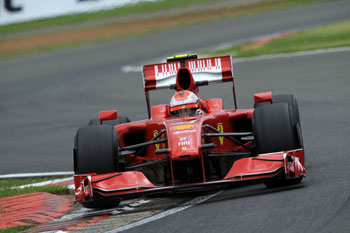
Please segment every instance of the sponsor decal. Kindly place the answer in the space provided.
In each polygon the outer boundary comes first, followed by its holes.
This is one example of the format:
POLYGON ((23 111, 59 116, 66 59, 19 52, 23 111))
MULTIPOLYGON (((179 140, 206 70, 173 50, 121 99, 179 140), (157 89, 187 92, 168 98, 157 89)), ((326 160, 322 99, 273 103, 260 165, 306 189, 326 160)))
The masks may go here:
POLYGON ((188 147, 184 146, 183 145, 182 150, 187 150, 187 148, 188 147))
POLYGON ((194 120, 190 121, 185 121, 173 123, 172 122, 171 126, 175 125, 188 124, 193 124, 197 122, 199 120, 194 120))
MULTIPOLYGON (((217 128, 219 131, 223 133, 224 132, 223 125, 222 123, 218 123, 217 128)), ((224 139, 224 137, 222 136, 220 136, 219 139, 221 145, 223 145, 224 139)))
POLYGON ((196 132, 195 128, 194 130, 189 130, 177 131, 173 133, 175 134, 186 134, 196 132))
POLYGON ((107 10, 112 8, 124 6, 126 4, 134 4, 141 1, 155 1, 153 0, 86 0, 50 0, 0 0, 0 25, 4 25, 8 24, 46 18, 85 12, 91 12, 101 10, 107 10))
MULTIPOLYGON (((199 59, 191 61, 188 61, 187 67, 189 68, 192 73, 201 72, 213 72, 213 73, 222 71, 222 65, 221 58, 209 58, 207 59, 199 59)), ((180 62, 172 62, 170 63, 158 64, 154 65, 154 71, 156 79, 157 80, 161 80, 166 78, 170 76, 176 76, 177 71, 181 66, 180 62)))
POLYGON ((179 125, 173 126, 173 129, 176 130, 184 130, 193 128, 195 125, 193 124, 182 124, 184 125, 179 125))
POLYGON ((14 5, 13 0, 4 0, 4 4, 5 8, 8 12, 15 12, 20 11, 22 10, 22 6, 18 6, 14 5))
POLYGON ((185 141, 190 139, 190 137, 183 137, 179 139, 181 140, 179 141, 185 141))
POLYGON ((177 71, 180 67, 180 62, 177 62, 173 63, 168 63, 156 65, 155 64, 154 68, 156 79, 156 80, 161 79, 163 79, 169 76, 176 76, 177 71))
POLYGON ((178 146, 183 146, 190 145, 190 141, 180 141, 179 143, 178 141, 178 146))
POLYGON ((292 161, 287 163, 288 170, 293 173, 295 174, 293 175, 299 177, 301 174, 305 172, 305 170, 298 157, 292 156, 291 157, 292 161))
POLYGON ((188 61, 188 66, 192 73, 199 72, 204 72, 202 71, 209 72, 221 72, 222 68, 221 58, 210 58, 206 59, 200 59, 188 61))
POLYGON ((296 165, 295 167, 297 167, 300 171, 304 171, 304 168, 300 161, 298 157, 295 157, 295 161, 296 165))
MULTIPOLYGON (((154 138, 155 137, 159 134, 157 130, 154 130, 153 133, 154 138)), ((157 150, 161 149, 160 148, 160 144, 155 144, 156 151, 157 150)))

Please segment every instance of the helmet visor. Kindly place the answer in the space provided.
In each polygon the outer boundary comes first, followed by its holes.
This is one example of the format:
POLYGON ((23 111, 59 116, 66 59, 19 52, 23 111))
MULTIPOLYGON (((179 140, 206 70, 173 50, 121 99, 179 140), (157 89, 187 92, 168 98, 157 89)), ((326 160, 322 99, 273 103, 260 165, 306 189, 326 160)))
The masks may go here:
POLYGON ((197 103, 193 104, 190 104, 177 106, 170 108, 170 112, 172 116, 191 116, 195 115, 196 111, 199 107, 199 104, 197 103))

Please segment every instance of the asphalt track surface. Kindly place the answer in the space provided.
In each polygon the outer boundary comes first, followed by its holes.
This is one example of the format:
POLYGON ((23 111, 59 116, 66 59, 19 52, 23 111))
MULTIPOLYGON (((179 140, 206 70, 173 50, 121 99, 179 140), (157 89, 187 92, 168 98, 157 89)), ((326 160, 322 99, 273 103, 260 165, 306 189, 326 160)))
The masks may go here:
POLYGON ((299 103, 306 155, 307 176, 301 185, 272 189, 268 189, 262 184, 237 188, 229 189, 205 202, 161 219, 129 230, 124 232, 251 232, 349 232, 350 223, 348 220, 350 216, 350 194, 349 169, 350 159, 346 148, 349 140, 348 135, 350 131, 349 89, 350 83, 350 52, 342 52, 255 61, 240 63, 236 65, 237 84, 240 103, 249 103, 254 92, 271 90, 274 94, 293 93, 298 99, 299 103), (258 85, 250 87, 251 82, 258 85))
MULTIPOLYGON (((0 62, 0 153, 1 157, 0 174, 22 172, 72 170, 72 143, 76 129, 97 116, 100 110, 117 108, 120 115, 128 115, 133 121, 146 117, 145 106, 140 73, 123 73, 120 68, 125 65, 137 65, 150 60, 185 51, 193 52, 200 48, 211 47, 225 42, 241 40, 261 35, 303 27, 307 27, 350 18, 350 1, 335 1, 333 2, 282 11, 270 14, 262 14, 243 18, 222 20, 210 23, 173 29, 139 37, 109 43, 26 57, 0 62)), ((128 232, 348 232, 350 212, 349 156, 347 150, 349 143, 350 96, 349 92, 350 80, 350 52, 340 52, 316 55, 238 63, 235 68, 238 102, 239 108, 251 108, 253 100, 252 93, 272 90, 276 94, 291 93, 298 97, 306 154, 307 177, 302 185, 287 188, 267 189, 261 184, 226 190, 210 200, 159 220, 129 230, 128 232)), ((213 85, 209 91, 214 95, 222 92, 221 86, 213 85)), ((159 99, 170 100, 168 93, 160 93, 159 99)), ((225 102, 231 98, 231 94, 225 94, 225 102)))
MULTIPOLYGON (((0 62, 0 153, 1 157, 0 166, 0 174, 31 172, 72 171, 72 149, 73 139, 77 128, 86 124, 90 119, 98 117, 99 110, 117 109, 120 115, 128 115, 132 121, 147 118, 142 82, 140 73, 132 73, 126 74, 120 71, 124 65, 138 65, 181 52, 194 52, 202 48, 214 47, 224 43, 238 41, 278 32, 324 24, 350 18, 350 1, 342 0, 296 8, 270 13, 260 14, 247 17, 220 20, 208 23, 170 29, 147 35, 107 43, 81 47, 67 50, 24 57, 0 62)), ((262 91, 261 82, 266 84, 267 89, 275 89, 275 83, 259 78, 258 83, 250 82, 245 82, 250 75, 257 76, 263 75, 265 70, 258 70, 251 67, 248 71, 255 70, 255 74, 247 74, 237 65, 237 86, 239 107, 248 109, 252 106, 250 102, 252 91, 262 91)), ((168 92, 154 98, 156 103, 158 99, 167 100, 171 98, 168 92)), ((283 85, 285 92, 289 89, 289 85, 283 85)), ((214 96, 222 91, 217 92, 211 91, 214 96)))

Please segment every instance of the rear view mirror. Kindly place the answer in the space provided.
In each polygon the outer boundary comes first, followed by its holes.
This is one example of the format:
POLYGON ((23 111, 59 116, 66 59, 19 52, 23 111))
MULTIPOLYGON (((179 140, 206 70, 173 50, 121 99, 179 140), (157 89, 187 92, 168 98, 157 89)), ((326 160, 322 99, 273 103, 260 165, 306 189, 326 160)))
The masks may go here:
POLYGON ((254 103, 269 102, 272 104, 272 93, 270 92, 265 92, 261 93, 255 93, 254 96, 254 103))
POLYGON ((99 116, 100 120, 100 124, 102 124, 103 121, 108 120, 114 120, 118 118, 117 110, 108 110, 106 111, 100 111, 99 116))

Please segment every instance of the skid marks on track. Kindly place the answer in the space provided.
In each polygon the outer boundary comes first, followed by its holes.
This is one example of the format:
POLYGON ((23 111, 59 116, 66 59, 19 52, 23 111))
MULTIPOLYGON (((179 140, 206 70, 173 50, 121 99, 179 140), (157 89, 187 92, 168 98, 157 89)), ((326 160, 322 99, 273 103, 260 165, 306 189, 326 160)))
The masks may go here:
MULTIPOLYGON (((69 231, 73 231, 80 227, 83 227, 93 223, 95 223, 108 218, 115 215, 123 214, 127 214, 127 212, 134 211, 139 207, 152 201, 149 199, 136 199, 134 200, 124 201, 120 203, 120 204, 117 208, 107 209, 102 210, 98 209, 77 208, 70 213, 59 218, 49 222, 30 229, 25 232, 51 232, 51 231, 55 232, 59 231, 62 232, 69 231)), ((78 206, 79 204, 75 204, 78 206)))
POLYGON ((174 207, 188 200, 188 198, 178 197, 168 198, 138 199, 122 201, 118 207, 109 209, 93 209, 81 208, 79 207, 68 214, 50 222, 30 229, 26 233, 35 232, 87 232, 91 233, 96 232, 102 232, 126 225, 132 222, 138 221, 174 207))
MULTIPOLYGON (((148 202, 142 204, 133 202, 125 206, 121 206, 114 210, 118 211, 122 209, 121 213, 111 215, 107 218, 92 224, 82 227, 74 229, 74 232, 81 232, 96 233, 108 231, 127 225, 131 223, 136 222, 163 212, 169 209, 174 208, 191 199, 191 197, 185 197, 182 196, 178 197, 161 197, 155 198, 148 202)), ((143 199, 142 199, 144 201, 148 201, 143 199)))

